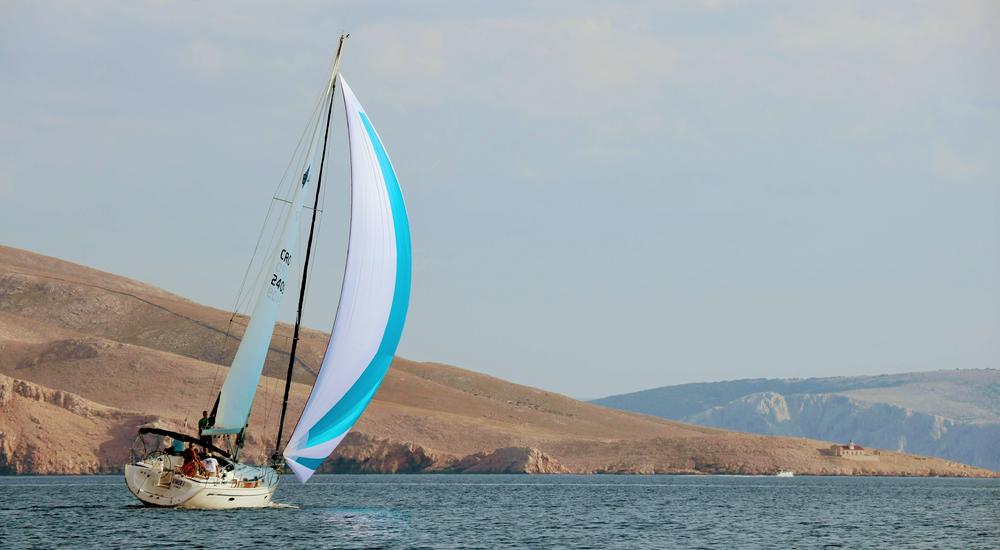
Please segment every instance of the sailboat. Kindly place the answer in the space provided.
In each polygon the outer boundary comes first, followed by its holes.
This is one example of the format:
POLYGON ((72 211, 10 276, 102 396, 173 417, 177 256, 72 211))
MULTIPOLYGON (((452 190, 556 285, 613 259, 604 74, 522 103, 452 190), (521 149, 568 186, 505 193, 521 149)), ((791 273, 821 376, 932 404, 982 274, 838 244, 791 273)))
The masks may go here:
POLYGON ((376 393, 389 367, 401 336, 409 302, 411 271, 411 251, 408 218, 396 174, 380 138, 352 89, 338 72, 346 35, 341 36, 330 78, 318 104, 326 107, 325 126, 317 115, 301 178, 296 178, 280 230, 276 245, 270 252, 272 272, 261 280, 252 313, 212 412, 215 423, 196 436, 153 427, 141 427, 137 439, 143 444, 123 470, 130 491, 144 504, 157 507, 219 509, 264 507, 270 505, 284 465, 304 484, 344 438, 376 393), (298 340, 328 142, 335 91, 340 87, 347 123, 351 184, 351 218, 344 280, 328 346, 309 397, 287 442, 282 439, 298 340), (240 455, 248 425, 248 420, 282 300, 296 263, 300 221, 311 182, 311 170, 317 151, 320 156, 289 361, 274 451, 265 465, 242 462, 240 455), (144 446, 148 434, 163 442, 165 436, 215 459, 207 472, 177 451, 144 446))

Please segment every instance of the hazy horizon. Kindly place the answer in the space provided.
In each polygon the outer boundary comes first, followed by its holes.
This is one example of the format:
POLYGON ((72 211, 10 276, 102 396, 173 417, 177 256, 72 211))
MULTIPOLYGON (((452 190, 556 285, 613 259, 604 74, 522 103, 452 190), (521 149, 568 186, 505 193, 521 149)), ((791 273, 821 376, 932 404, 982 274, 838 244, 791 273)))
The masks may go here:
MULTIPOLYGON (((749 4, 736 0, 710 0, 672 4, 583 2, 517 3, 489 6, 434 2, 363 5, 308 1, 275 9, 259 3, 4 3, 0 12, 0 244, 24 248, 148 282, 205 304, 230 310, 271 197, 322 85, 340 30, 351 32, 342 69, 384 140, 406 196, 414 243, 414 281, 409 317, 398 354, 415 360, 443 362, 569 395, 594 398, 672 384, 746 378, 837 376, 960 368, 996 368, 1000 360, 1000 52, 1000 7, 987 1, 937 4, 797 3, 749 4)), ((331 176, 305 324, 329 331, 340 286, 346 231, 347 196, 342 118, 335 123, 331 176)), ((293 320, 291 299, 281 320, 293 320)))

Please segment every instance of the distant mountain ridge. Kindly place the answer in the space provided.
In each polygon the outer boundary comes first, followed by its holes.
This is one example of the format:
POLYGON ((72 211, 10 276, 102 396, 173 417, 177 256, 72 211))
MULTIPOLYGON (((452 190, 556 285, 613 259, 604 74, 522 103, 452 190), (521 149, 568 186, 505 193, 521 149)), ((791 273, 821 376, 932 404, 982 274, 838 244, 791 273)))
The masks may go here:
POLYGON ((595 404, 703 425, 761 434, 806 437, 838 441, 853 440, 862 445, 942 457, 1000 471, 1000 369, 969 369, 872 376, 799 379, 754 379, 669 386, 593 400, 595 404))

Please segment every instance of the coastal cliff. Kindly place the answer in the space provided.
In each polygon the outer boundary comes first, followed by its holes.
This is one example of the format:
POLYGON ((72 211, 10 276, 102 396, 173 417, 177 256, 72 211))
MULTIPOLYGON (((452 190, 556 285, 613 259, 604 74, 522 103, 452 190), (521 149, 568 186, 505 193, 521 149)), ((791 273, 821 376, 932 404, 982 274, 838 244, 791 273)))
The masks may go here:
MULTIPOLYGON (((75 394, 0 375, 0 410, 7 420, 2 425, 20 425, 0 432, 0 474, 85 474, 118 473, 129 457, 135 426, 148 425, 175 430, 183 428, 166 419, 118 410, 97 404, 75 394), (118 433, 122 435, 95 447, 91 443, 109 433, 118 433)), ((409 473, 432 472, 465 473, 562 473, 567 471, 545 453, 531 448, 506 448, 459 457, 448 455, 432 455, 418 445, 373 438, 353 431, 323 467, 320 472, 355 473, 409 473)), ((248 448, 252 451, 263 443, 255 439, 248 448)))
POLYGON ((767 435, 803 437, 844 442, 852 440, 865 446, 943 458, 1000 471, 1000 371, 993 369, 963 369, 874 376, 798 379, 757 379, 663 387, 596 400, 596 404, 702 425, 767 435))
MULTIPOLYGON (((0 474, 66 474, 118 472, 127 460, 139 426, 155 426, 192 433, 200 411, 211 407, 241 334, 241 323, 229 324, 229 314, 132 280, 17 249, 0 247, 0 474)), ((828 454, 830 443, 814 439, 754 435, 677 422, 606 408, 455 367, 396 359, 371 406, 321 471, 371 473, 452 472, 485 473, 598 473, 772 474, 780 470, 794 470, 797 474, 995 476, 993 472, 939 459, 881 450, 875 460, 857 460, 828 454)), ((276 330, 251 417, 245 458, 262 462, 272 449, 290 328, 281 324, 276 330)), ((290 397, 289 423, 303 408, 327 335, 306 329, 299 347, 302 351, 290 397)))
POLYGON ((887 403, 872 403, 832 394, 796 394, 785 396, 772 392, 747 395, 722 406, 718 406, 684 419, 693 423, 762 434, 817 438, 838 441, 854 440, 869 446, 925 455, 940 456, 969 463, 1000 467, 1000 423, 968 423, 887 403))

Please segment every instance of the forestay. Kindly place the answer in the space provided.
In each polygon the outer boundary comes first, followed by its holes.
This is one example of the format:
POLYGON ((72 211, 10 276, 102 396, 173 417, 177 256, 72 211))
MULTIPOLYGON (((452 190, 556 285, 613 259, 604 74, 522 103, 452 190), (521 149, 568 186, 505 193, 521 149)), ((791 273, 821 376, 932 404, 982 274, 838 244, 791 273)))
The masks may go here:
POLYGON ((355 423, 378 389, 389 367, 401 336, 409 301, 411 274, 411 246, 407 215, 395 172, 379 137, 351 89, 341 76, 340 81, 346 109, 350 148, 352 191, 350 236, 346 268, 339 306, 324 360, 309 398, 284 453, 286 462, 300 480, 305 482, 336 447, 355 423))
POLYGON ((205 432, 211 434, 238 433, 245 427, 270 345, 272 334, 286 288, 293 288, 290 278, 299 233, 300 219, 310 179, 310 168, 321 131, 317 123, 310 145, 306 167, 290 201, 290 207, 283 222, 278 244, 272 254, 273 270, 264 280, 246 329, 221 390, 214 426, 205 432))

